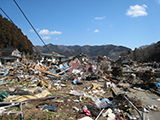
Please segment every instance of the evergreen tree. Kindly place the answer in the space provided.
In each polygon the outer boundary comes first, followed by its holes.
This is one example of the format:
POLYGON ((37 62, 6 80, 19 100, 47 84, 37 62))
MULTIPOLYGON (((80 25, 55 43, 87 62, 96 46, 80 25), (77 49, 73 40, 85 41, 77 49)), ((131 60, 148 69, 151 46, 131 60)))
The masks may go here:
POLYGON ((0 49, 5 48, 16 48, 21 52, 29 53, 28 52, 30 53, 28 54, 33 54, 33 46, 30 40, 22 33, 21 29, 17 27, 14 23, 11 22, 7 19, 2 17, 2 15, 0 15, 1 20, 2 19, 0 23, 0 49))
POLYGON ((145 83, 149 83, 154 82, 154 75, 152 71, 151 70, 147 70, 143 73, 142 78, 143 82, 145 83))
POLYGON ((123 74, 122 69, 120 66, 113 66, 112 68, 112 72, 111 72, 114 77, 117 78, 117 76, 122 76, 122 72, 123 74))

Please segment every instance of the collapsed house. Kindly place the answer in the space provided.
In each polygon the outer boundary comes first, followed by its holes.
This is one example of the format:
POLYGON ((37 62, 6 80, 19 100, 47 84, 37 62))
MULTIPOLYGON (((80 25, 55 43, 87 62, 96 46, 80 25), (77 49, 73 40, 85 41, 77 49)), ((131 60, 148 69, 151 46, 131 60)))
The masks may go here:
POLYGON ((6 64, 8 62, 12 62, 17 61, 18 63, 21 59, 21 52, 17 50, 19 49, 14 48, 3 48, 5 49, 1 49, 0 52, 0 60, 2 64, 6 64))
MULTIPOLYGON (((49 115, 51 119, 68 119, 75 120, 73 119, 83 120, 94 119, 99 120, 103 119, 112 120, 133 120, 144 119, 144 112, 148 117, 150 111, 158 111, 158 107, 155 105, 143 103, 143 99, 142 97, 152 96, 149 92, 143 89, 135 87, 132 87, 132 83, 124 83, 124 79, 119 79, 121 80, 114 79, 112 75, 108 75, 106 68, 111 70, 111 61, 107 61, 104 57, 98 56, 97 61, 93 61, 83 54, 80 54, 69 59, 63 60, 64 56, 60 55, 42 54, 41 59, 37 62, 24 60, 23 58, 21 62, 15 62, 6 67, 6 69, 0 77, 0 92, 0 112, 2 115, 2 119, 8 119, 9 115, 11 116, 16 114, 15 118, 24 119, 29 119, 30 116, 35 119, 49 119, 49 115), (17 106, 21 110, 17 111, 17 106), (143 94, 148 94, 145 96, 143 94)), ((150 101, 157 103, 159 101, 158 96, 153 96, 150 101)), ((133 75, 135 80, 137 76, 133 75)))
POLYGON ((55 54, 51 53, 51 54, 44 53, 40 53, 40 55, 38 55, 37 61, 42 64, 44 64, 48 66, 48 65, 52 65, 50 64, 52 63, 56 64, 61 62, 62 58, 66 58, 65 57, 64 55, 55 54))

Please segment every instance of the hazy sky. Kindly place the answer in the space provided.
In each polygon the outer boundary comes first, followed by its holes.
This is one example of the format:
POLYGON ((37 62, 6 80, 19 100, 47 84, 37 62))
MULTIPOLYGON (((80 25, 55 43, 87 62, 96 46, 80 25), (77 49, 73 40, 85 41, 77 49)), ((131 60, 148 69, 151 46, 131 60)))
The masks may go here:
MULTIPOLYGON (((79 46, 88 45, 107 45, 109 44, 126 46, 134 50, 136 46, 137 47, 144 45, 148 45, 160 41, 160 0, 16 0, 16 1, 32 24, 35 28, 46 44, 52 43, 58 45, 81 45, 79 46)), ((0 6, 7 14, 12 20, 22 31, 29 39, 35 45, 44 45, 41 41, 37 36, 16 5, 13 0, 0 0, 0 6)), ((0 9, 0 13, 4 17, 6 17, 1 10, 0 9)))

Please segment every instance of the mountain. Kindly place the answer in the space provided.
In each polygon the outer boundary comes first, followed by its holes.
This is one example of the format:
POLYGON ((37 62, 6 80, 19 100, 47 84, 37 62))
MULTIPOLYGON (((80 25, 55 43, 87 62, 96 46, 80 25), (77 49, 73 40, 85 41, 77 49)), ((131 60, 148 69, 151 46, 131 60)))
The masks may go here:
MULTIPOLYGON (((150 55, 148 59, 150 61, 155 61, 160 62, 160 41, 156 42, 158 43, 152 45, 153 50, 152 48, 153 52, 154 51, 152 55, 151 53, 151 57, 150 55)), ((151 47, 151 46, 150 45, 150 47, 151 47)))
POLYGON ((99 55, 102 56, 106 56, 112 59, 116 59, 119 55, 121 52, 125 51, 129 51, 132 49, 123 46, 109 45, 93 46, 88 45, 82 46, 76 45, 72 46, 58 45, 49 44, 45 46, 35 46, 39 51, 44 53, 48 53, 53 52, 51 51, 67 56, 65 57, 74 56, 80 53, 82 53, 87 54, 89 58, 94 59, 99 55))
POLYGON ((17 48, 19 51, 32 54, 33 52, 33 45, 29 39, 28 40, 27 36, 22 33, 21 29, 17 27, 14 23, 5 18, 4 19, 0 13, 0 22, 1 20, 0 25, 0 49, 7 48, 17 48))
POLYGON ((147 45, 139 47, 140 48, 135 48, 135 49, 132 53, 133 60, 141 62, 154 62, 152 61, 160 62, 160 41, 156 42, 158 43, 152 43, 151 45, 147 45))

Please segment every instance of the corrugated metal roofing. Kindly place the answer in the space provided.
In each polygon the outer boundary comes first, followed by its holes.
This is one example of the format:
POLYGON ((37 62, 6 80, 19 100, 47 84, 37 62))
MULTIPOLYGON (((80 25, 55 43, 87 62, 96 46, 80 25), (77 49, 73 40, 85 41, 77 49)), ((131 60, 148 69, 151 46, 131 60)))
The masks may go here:
POLYGON ((8 56, 6 57, 1 57, 1 59, 8 60, 15 60, 19 57, 14 57, 8 56))
POLYGON ((17 49, 15 48, 2 48, 4 49, 0 49, 0 51, 13 51, 17 49))
POLYGON ((56 57, 64 58, 66 56, 62 55, 54 55, 45 53, 41 53, 41 55, 53 57, 51 56, 56 57))

